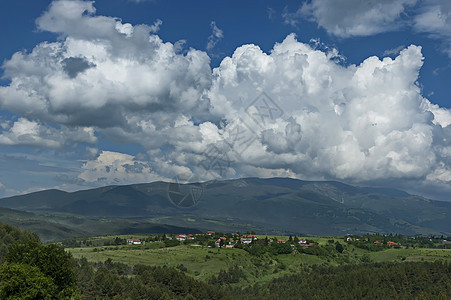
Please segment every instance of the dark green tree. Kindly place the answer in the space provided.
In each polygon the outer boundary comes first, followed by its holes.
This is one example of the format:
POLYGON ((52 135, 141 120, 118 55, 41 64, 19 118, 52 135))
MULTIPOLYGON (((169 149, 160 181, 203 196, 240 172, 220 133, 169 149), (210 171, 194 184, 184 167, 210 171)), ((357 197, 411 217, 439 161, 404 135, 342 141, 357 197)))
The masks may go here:
POLYGON ((337 241, 336 244, 335 249, 340 253, 342 253, 344 250, 344 248, 342 244, 337 241))
POLYGON ((74 271, 75 263, 70 253, 65 252, 62 247, 52 244, 44 246, 34 242, 29 242, 25 244, 14 244, 10 246, 5 260, 10 263, 23 264, 27 264, 36 267, 47 277, 52 278, 61 299, 69 297, 76 292, 76 277, 74 271))
POLYGON ((58 299, 57 287, 51 277, 44 275, 38 267, 20 263, 6 263, 0 266, 0 299, 58 299))

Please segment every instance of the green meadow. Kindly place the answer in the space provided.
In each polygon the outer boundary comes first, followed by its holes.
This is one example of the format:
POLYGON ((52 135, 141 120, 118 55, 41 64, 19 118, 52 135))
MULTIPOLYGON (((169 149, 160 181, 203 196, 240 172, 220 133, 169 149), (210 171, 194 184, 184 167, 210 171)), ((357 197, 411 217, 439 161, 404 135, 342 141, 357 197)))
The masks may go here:
MULTIPOLYGON (((76 258, 85 258, 90 262, 103 262, 110 259, 114 262, 122 263, 130 266, 137 265, 177 267, 184 270, 187 275, 207 282, 213 275, 217 275, 222 270, 227 270, 234 266, 240 266, 246 276, 246 281, 239 284, 248 284, 254 282, 267 282, 274 278, 293 273, 305 266, 322 265, 335 266, 349 264, 359 264, 367 262, 390 262, 433 261, 439 260, 451 262, 451 249, 409 248, 402 247, 397 249, 390 248, 379 251, 369 251, 347 244, 343 243, 343 237, 306 237, 320 245, 325 245, 332 240, 342 242, 346 249, 341 253, 334 253, 319 256, 295 252, 288 254, 271 255, 267 253, 258 256, 252 255, 242 249, 230 249, 193 245, 181 245, 173 247, 165 247, 163 242, 148 242, 144 245, 133 245, 101 246, 105 240, 111 239, 113 237, 96 237, 90 239, 92 246, 77 248, 65 248, 76 258)), ((287 236, 281 236, 276 239, 288 240, 287 236)), ((145 238, 145 235, 136 235, 135 238, 145 238)), ((262 240, 265 236, 259 236, 262 240)))

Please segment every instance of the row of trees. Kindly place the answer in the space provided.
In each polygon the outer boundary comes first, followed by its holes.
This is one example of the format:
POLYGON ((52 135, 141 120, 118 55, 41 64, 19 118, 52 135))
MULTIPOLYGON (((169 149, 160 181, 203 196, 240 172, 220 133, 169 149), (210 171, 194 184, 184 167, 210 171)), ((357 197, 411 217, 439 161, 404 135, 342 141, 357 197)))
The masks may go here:
POLYGON ((371 251, 379 251, 387 248, 388 241, 397 243, 405 247, 431 248, 446 249, 451 249, 451 237, 441 236, 425 236, 419 235, 411 236, 407 236, 399 234, 367 234, 363 235, 349 235, 344 237, 345 242, 355 245, 357 247, 371 251), (377 240, 378 244, 374 244, 377 240), (352 240, 348 240, 349 237, 352 240))
POLYGON ((276 278, 265 284, 247 288, 241 291, 241 297, 247 299, 380 299, 451 299, 451 264, 443 262, 412 262, 410 263, 389 263, 346 265, 335 267, 315 266, 303 268, 299 273, 276 278))

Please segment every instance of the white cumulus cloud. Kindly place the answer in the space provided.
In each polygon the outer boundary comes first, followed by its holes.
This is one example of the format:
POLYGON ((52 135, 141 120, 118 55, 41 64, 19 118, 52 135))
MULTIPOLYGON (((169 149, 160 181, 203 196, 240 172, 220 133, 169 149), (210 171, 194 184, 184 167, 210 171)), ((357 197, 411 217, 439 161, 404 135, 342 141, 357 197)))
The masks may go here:
POLYGON ((87 161, 82 167, 82 171, 78 177, 80 179, 88 183, 117 184, 122 184, 142 182, 149 182, 161 180, 161 177, 154 173, 148 163, 137 160, 131 155, 116 152, 106 151, 102 151, 98 157, 94 160, 87 161))
POLYGON ((431 37, 443 41, 443 49, 451 58, 451 3, 446 0, 433 0, 431 1, 425 1, 424 6, 419 9, 419 13, 414 18, 414 29, 419 32, 426 33, 431 37))
MULTIPOLYGON (((338 179, 353 183, 385 183, 419 192, 427 188, 443 195, 450 192, 451 152, 451 124, 450 110, 431 103, 424 97, 417 81, 424 59, 420 46, 411 45, 400 50, 396 57, 370 57, 356 65, 343 66, 337 49, 320 50, 300 41, 292 33, 266 53, 257 45, 249 44, 238 47, 230 57, 225 57, 217 68, 210 69, 210 58, 205 52, 193 49, 182 55, 178 45, 162 41, 151 26, 122 23, 120 19, 96 15, 92 1, 55 1, 37 21, 38 28, 59 34, 59 41, 39 43, 30 53, 18 52, 3 64, 5 76, 11 80, 11 84, 0 87, 0 108, 19 116, 13 120, 2 121, 1 144, 53 147, 75 143, 93 144, 85 148, 92 159, 83 164, 78 179, 85 183, 100 184, 141 182, 172 178, 179 173, 190 174, 199 179, 241 176, 286 176, 307 179, 338 179), (96 144, 97 138, 140 145, 144 151, 138 155, 108 151, 96 144)), ((365 14, 366 5, 356 5, 363 13, 362 25, 375 21, 373 15, 394 9, 388 16, 378 16, 387 22, 394 20, 411 1, 382 2, 375 12, 365 14)), ((381 27, 358 29, 349 18, 334 29, 341 36, 377 32, 381 27)), ((222 31, 213 23, 213 33, 216 38, 222 38, 222 31)), ((325 1, 312 1, 305 5, 324 5, 325 1)))
POLYGON ((297 24, 299 18, 309 18, 314 21, 328 32, 339 37, 366 36, 393 30, 400 27, 403 23, 400 18, 407 8, 416 4, 418 0, 385 0, 376 2, 355 0, 312 0, 303 3, 299 9, 293 13, 285 12, 283 15, 285 22, 293 25, 297 24))

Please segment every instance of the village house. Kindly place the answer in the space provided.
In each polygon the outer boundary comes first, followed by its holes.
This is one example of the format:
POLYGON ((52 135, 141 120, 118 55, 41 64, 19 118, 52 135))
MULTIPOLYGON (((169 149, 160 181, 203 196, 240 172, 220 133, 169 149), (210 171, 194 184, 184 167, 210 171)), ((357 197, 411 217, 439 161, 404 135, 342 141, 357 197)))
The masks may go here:
POLYGON ((127 239, 127 244, 130 245, 140 245, 143 243, 139 240, 141 239, 130 238, 132 239, 127 239))
POLYGON ((242 244, 248 244, 252 243, 252 239, 250 238, 241 238, 240 240, 242 244))
POLYGON ((310 243, 308 244, 303 244, 301 245, 303 249, 305 249, 315 245, 314 243, 310 243))
POLYGON ((175 240, 181 241, 185 241, 187 237, 185 234, 180 234, 175 237, 177 239, 175 240))
POLYGON ((222 242, 223 246, 226 241, 228 239, 225 237, 220 237, 220 238, 216 240, 215 245, 215 246, 219 248, 221 245, 221 240, 223 243, 222 242))
POLYGON ((389 241, 387 243, 388 246, 396 246, 400 244, 395 242, 389 241))

